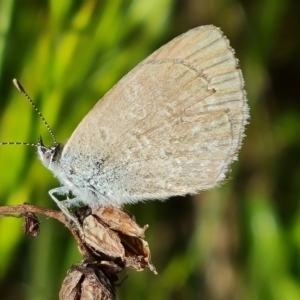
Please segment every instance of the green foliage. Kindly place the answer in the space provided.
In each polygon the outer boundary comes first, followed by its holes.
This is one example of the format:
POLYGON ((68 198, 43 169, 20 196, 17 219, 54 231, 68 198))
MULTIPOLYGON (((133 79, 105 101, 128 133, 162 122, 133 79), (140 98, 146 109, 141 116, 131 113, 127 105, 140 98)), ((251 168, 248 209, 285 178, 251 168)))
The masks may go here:
MULTIPOLYGON (((287 300, 300 299, 300 209, 299 205, 300 185, 300 115, 298 94, 300 43, 299 9, 300 4, 282 0, 256 2, 231 0, 191 1, 151 0, 77 1, 0 1, 0 141, 36 141, 40 133, 46 143, 51 143, 51 138, 44 125, 11 83, 12 78, 17 77, 40 108, 59 141, 65 141, 83 117, 104 94, 127 72, 155 49, 175 36, 193 27, 204 24, 213 24, 221 27, 230 40, 240 62, 244 74, 251 112, 251 118, 243 148, 227 183, 214 191, 206 192, 194 198, 173 199, 164 203, 152 202, 127 207, 142 225, 150 224, 146 237, 149 242, 154 262, 159 274, 156 276, 147 271, 140 273, 128 271, 129 277, 118 290, 119 299, 240 299, 287 300)), ((53 220, 41 219, 41 234, 36 238, 23 237, 20 218, 0 218, 0 285, 1 299, 56 300, 60 285, 69 267, 82 259, 67 230, 53 220)), ((2 146, 0 150, 0 205, 11 205, 25 202, 55 208, 47 192, 58 185, 57 181, 36 159, 34 147, 2 146)))

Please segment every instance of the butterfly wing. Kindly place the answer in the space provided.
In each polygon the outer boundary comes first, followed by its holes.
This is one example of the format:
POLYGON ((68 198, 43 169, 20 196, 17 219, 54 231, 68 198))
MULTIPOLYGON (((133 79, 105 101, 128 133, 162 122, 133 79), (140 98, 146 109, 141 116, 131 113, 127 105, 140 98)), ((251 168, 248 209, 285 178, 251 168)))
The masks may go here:
POLYGON ((236 59, 227 39, 218 28, 211 26, 203 26, 194 29, 176 38, 156 51, 129 73, 95 105, 78 126, 63 150, 62 158, 66 167, 71 166, 75 173, 86 178, 93 178, 88 185, 84 179, 81 185, 92 186, 95 195, 100 199, 102 194, 110 201, 120 204, 147 199, 162 199, 175 195, 193 194, 213 187, 223 180, 231 162, 236 159, 237 152, 240 147, 248 114, 243 78, 236 59))

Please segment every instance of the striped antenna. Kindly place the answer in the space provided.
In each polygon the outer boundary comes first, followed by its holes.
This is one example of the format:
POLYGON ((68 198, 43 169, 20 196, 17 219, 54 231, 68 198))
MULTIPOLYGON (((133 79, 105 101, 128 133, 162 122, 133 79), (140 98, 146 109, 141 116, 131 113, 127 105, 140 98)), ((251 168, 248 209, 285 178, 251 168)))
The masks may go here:
POLYGON ((39 145, 37 144, 26 142, 0 142, 0 145, 22 145, 29 146, 33 146, 37 147, 39 145))
MULTIPOLYGON (((28 99, 30 103, 37 113, 45 125, 51 136, 55 145, 57 145, 58 144, 52 130, 36 105, 29 96, 23 87, 17 79, 13 79, 13 82, 15 86, 18 90, 20 92, 28 99)), ((40 145, 40 142, 37 144, 26 142, 0 142, 0 145, 18 145, 35 146, 35 147, 40 145)))

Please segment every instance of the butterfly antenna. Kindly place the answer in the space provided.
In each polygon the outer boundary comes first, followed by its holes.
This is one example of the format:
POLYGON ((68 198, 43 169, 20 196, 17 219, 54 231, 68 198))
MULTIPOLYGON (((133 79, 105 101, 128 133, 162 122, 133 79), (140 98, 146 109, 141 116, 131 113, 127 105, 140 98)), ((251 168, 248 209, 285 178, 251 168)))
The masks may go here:
MULTIPOLYGON (((55 145, 57 145, 58 144, 55 137, 53 132, 45 119, 36 105, 33 101, 29 96, 23 87, 17 79, 13 79, 13 82, 16 88, 28 99, 30 103, 37 113, 45 125, 51 136, 55 145)), ((18 143, 9 143, 12 144, 19 144, 33 146, 33 145, 37 146, 35 144, 27 143, 20 143, 16 142, 18 143)))
POLYGON ((39 144, 30 143, 26 142, 0 142, 0 145, 19 145, 32 146, 37 147, 39 144))

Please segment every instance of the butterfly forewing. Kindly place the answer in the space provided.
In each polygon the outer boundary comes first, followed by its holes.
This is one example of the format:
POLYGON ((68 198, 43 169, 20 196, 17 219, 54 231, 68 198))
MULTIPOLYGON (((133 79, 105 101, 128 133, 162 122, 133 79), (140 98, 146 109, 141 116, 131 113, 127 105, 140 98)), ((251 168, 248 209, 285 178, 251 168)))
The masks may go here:
POLYGON ((93 194, 100 199, 104 194, 108 201, 112 200, 121 204, 145 199, 161 199, 174 195, 191 194, 214 187, 225 177, 229 164, 233 161, 240 146, 248 114, 242 76, 232 49, 220 30, 212 26, 202 26, 176 38, 155 52, 135 68, 98 102, 78 126, 65 146, 61 160, 62 165, 67 169, 72 166, 72 173, 79 189, 90 189, 84 181, 76 180, 76 174, 90 178, 93 194))

